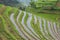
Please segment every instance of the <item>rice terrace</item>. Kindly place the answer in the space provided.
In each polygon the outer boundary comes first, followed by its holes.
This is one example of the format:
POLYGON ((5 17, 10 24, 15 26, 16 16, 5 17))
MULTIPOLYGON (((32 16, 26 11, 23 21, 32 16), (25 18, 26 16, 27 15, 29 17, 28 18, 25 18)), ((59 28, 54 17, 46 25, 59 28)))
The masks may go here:
POLYGON ((60 0, 22 0, 24 1, 20 0, 0 0, 0 40, 60 40, 60 0))

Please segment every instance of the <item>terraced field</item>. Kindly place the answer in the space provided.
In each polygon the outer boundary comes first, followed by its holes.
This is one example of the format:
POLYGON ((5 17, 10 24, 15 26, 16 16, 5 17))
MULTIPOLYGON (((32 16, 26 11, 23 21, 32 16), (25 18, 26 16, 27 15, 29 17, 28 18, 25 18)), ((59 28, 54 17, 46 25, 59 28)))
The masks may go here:
POLYGON ((50 20, 46 20, 45 18, 41 18, 40 16, 32 15, 34 14, 24 11, 20 10, 16 8, 7 6, 7 7, 2 5, 1 7, 0 5, 0 11, 1 9, 0 14, 0 40, 60 40, 60 23, 58 22, 54 22, 50 20))

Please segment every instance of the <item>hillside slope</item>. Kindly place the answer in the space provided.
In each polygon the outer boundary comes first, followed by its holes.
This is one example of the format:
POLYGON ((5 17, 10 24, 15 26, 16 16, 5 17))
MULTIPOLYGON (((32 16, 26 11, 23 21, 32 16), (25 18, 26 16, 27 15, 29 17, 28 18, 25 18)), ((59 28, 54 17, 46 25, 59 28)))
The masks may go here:
MULTIPOLYGON (((42 13, 41 16, 37 14, 34 14, 34 13, 29 13, 29 12, 23 11, 13 7, 10 7, 10 6, 4 6, 4 5, 0 5, 0 34, 1 36, 0 36, 0 40, 59 40, 60 39, 60 32, 59 31, 60 31, 60 23, 55 20, 55 21, 51 21, 54 20, 55 17, 53 17, 53 18, 45 15, 45 14, 43 15, 42 13), (46 18, 48 18, 46 19, 46 18), (45 16, 46 16, 46 17, 45 16), (48 19, 49 18, 49 19, 48 19), (52 19, 51 18, 52 18, 52 19), (50 20, 51 19, 51 20, 50 20)), ((48 14, 47 14, 48 15, 48 14)), ((56 15, 55 15, 56 16, 56 15)))

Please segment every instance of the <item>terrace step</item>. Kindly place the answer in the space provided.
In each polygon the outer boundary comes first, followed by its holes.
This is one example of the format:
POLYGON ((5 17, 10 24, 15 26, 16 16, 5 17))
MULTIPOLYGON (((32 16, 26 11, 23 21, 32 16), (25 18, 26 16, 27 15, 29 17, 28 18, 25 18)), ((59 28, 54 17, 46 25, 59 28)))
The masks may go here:
POLYGON ((5 9, 1 9, 3 13, 3 15, 0 15, 0 34, 2 35, 0 36, 0 40, 1 38, 6 38, 6 40, 9 40, 9 37, 12 40, 14 39, 14 40, 59 40, 60 39, 60 24, 58 22, 52 22, 51 20, 48 20, 44 18, 41 18, 42 17, 37 16, 25 11, 22 11, 22 10, 18 10, 19 9, 16 10, 11 8, 11 7, 6 7, 6 10, 5 9), (5 11, 3 12, 3 10, 5 11), (15 11, 14 13, 13 11, 15 11), (9 8, 9 9, 8 9, 9 8), (12 11, 12 12, 11 11, 12 11), (18 12, 17 12, 18 11, 18 12), (12 12, 13 12, 13 13, 12 12), (4 35, 4 36, 3 35, 4 35))
MULTIPOLYGON (((28 39, 31 39, 32 40, 33 39, 33 40, 36 40, 37 39, 37 40, 40 40, 41 39, 41 40, 59 40, 60 39, 60 36, 56 26, 57 27, 58 26, 56 22, 53 22, 52 23, 50 21, 43 18, 38 17, 30 13, 22 11, 21 14, 20 13, 16 16, 17 17, 17 23, 19 23, 19 25, 22 25, 20 26, 24 36, 25 35, 27 38, 23 37, 24 39, 28 40, 28 39), (25 20, 25 18, 28 13, 28 16, 27 19, 25 20), (37 27, 38 27, 38 30, 37 30, 37 27), (25 23, 24 21, 26 21, 25 23), (35 29, 34 27, 36 27, 35 29), (36 29, 37 31, 35 31, 36 29), (38 34, 37 32, 39 32, 38 34), (32 36, 33 38, 31 38, 32 36), (31 23, 31 22, 33 22, 31 23), (35 25, 37 25, 35 26, 35 25), (47 29, 47 28, 49 28, 47 29), (19 15, 19 16, 18 15, 19 15), (19 17, 19 18, 18 18, 19 17), (33 24, 33 25, 32 25, 33 24), (58 35, 58 36, 57 35, 58 35), (27 38, 28 38, 28 39, 27 38)), ((18 28, 18 25, 17 25, 18 28)), ((14 14, 15 15, 15 14, 14 14)), ((13 21, 12 22, 13 22, 13 21)), ((22 36, 22 35, 21 35, 22 36)))

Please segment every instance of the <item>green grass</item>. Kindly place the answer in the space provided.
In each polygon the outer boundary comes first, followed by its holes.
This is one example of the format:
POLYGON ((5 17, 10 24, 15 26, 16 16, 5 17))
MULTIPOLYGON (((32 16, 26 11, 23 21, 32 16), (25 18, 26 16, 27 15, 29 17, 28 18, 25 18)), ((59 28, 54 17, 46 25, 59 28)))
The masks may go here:
MULTIPOLYGON (((15 27, 10 20, 10 17, 9 17, 12 12, 10 11, 14 8, 12 8, 8 6, 7 6, 5 11, 4 11, 3 15, 2 15, 7 23, 6 27, 7 26, 10 26, 10 29, 11 30, 7 31, 11 33, 9 35, 11 35, 15 37, 15 40, 18 39, 18 40, 22 40, 22 38, 20 37, 18 32, 15 27), (11 32, 11 31, 12 31, 13 32, 11 32)), ((7 27, 8 28, 9 30, 9 27, 7 27)), ((5 33, 7 34, 9 33, 5 33)), ((12 40, 12 39, 11 38, 11 40, 12 40)))
POLYGON ((50 20, 54 22, 55 21, 56 23, 59 16, 59 14, 47 14, 39 13, 34 14, 41 17, 41 18, 45 18, 46 20, 50 20))
POLYGON ((4 5, 0 4, 0 8, 1 7, 4 5))
MULTIPOLYGON (((29 30, 30 30, 27 26, 27 20, 29 16, 27 12, 26 15, 24 19, 24 23, 29 30)), ((34 34, 32 31, 31 32, 34 34)), ((32 35, 31 34, 31 36, 32 36, 32 35)))
POLYGON ((0 32, 3 32, 4 30, 4 22, 3 24, 4 19, 1 18, 3 18, 0 14, 0 32))
POLYGON ((18 20, 20 24, 19 28, 23 29, 26 33, 27 33, 22 24, 21 23, 24 13, 22 10, 22 14, 21 12, 20 16, 18 20))
POLYGON ((18 39, 21 40, 21 38, 20 38, 18 31, 16 29, 15 27, 12 23, 6 16, 7 20, 5 19, 5 21, 7 21, 8 24, 7 25, 10 25, 10 27, 8 27, 10 30, 9 31, 16 37, 16 39, 18 39), (8 20, 9 20, 9 21, 8 20), (12 32, 11 31, 12 31, 12 32))
POLYGON ((7 5, 5 12, 4 10, 3 15, 9 15, 9 11, 10 12, 12 8, 8 6, 7 5))
MULTIPOLYGON (((54 39, 50 34, 48 30, 48 28, 46 28, 47 30, 46 31, 48 31, 48 34, 46 34, 44 29, 44 21, 42 19, 42 24, 44 34, 45 33, 45 37, 46 35, 50 40, 53 39, 54 39)), ((46 27, 48 27, 48 24, 46 22, 46 27)), ((47 21, 47 20, 46 19, 46 21, 47 21)))
POLYGON ((0 22, 1 20, 0 27, 0 34, 2 34, 4 37, 6 35, 6 36, 7 39, 7 36, 10 37, 12 37, 7 35, 6 34, 5 33, 6 32, 5 27, 5 21, 1 15, 0 17, 0 22), (3 34, 5 34, 4 36, 3 34))
POLYGON ((3 17, 2 20, 4 27, 3 25, 4 29, 4 33, 5 31, 9 36, 10 37, 14 40, 16 39, 7 29, 5 20, 4 19, 3 17))
POLYGON ((8 40, 4 35, 0 33, 0 39, 7 40, 8 40))
POLYGON ((26 23, 28 18, 28 14, 27 13, 24 19, 24 23, 27 27, 27 23, 26 23))
MULTIPOLYGON (((5 35, 2 37, 6 37, 7 40, 17 40, 15 39, 20 40, 24 40, 24 38, 22 38, 19 34, 19 33, 15 27, 15 25, 11 22, 10 17, 11 14, 14 13, 14 19, 16 23, 17 23, 16 19, 19 14, 19 9, 14 7, 6 6, 6 8, 2 14, 1 16, 0 14, 0 34, 5 35)), ((57 21, 58 19, 59 18, 60 18, 59 15, 60 17, 60 14, 53 14, 41 13, 31 12, 32 14, 40 17, 46 19, 46 21, 48 20, 54 22, 54 21, 57 22, 59 21, 57 21)), ((40 39, 41 37, 41 40, 46 40, 46 39, 43 35, 40 30, 39 23, 38 19, 36 24, 34 24, 34 16, 33 16, 31 21, 31 25, 34 30, 39 36, 40 39)), ((29 36, 35 38, 26 31, 21 23, 22 19, 24 15, 24 11, 22 11, 22 12, 19 19, 18 20, 21 26, 20 26, 17 24, 19 27, 20 28, 21 27, 29 36)), ((26 21, 27 22, 28 17, 28 13, 27 13, 24 19, 24 23, 27 27, 26 21)), ((49 30, 46 22, 46 27, 48 32, 48 37, 52 39, 53 38, 50 34, 48 30, 49 30)), ((44 30, 44 24, 42 20, 43 32, 44 30)), ((0 8, 4 5, 0 4, 0 8)), ((35 10, 30 10, 33 11, 35 10)), ((46 32, 45 34, 47 35, 46 32)), ((52 26, 51 25, 51 27, 52 27, 52 26)))
MULTIPOLYGON (((23 11, 20 16, 19 21, 20 24, 23 29, 29 36, 35 38, 31 35, 26 31, 21 23, 23 15, 24 15, 23 11)), ((26 15, 27 17, 24 18, 27 18, 23 21, 26 21, 23 23, 26 23, 27 19, 28 15, 28 14, 26 15)), ((27 27, 27 24, 26 25, 27 27)))
POLYGON ((22 20, 22 16, 23 18, 24 13, 22 12, 19 19, 21 23, 22 20))
POLYGON ((39 23, 37 19, 37 24, 34 24, 34 17, 32 17, 32 19, 31 23, 32 27, 39 36, 41 39, 42 40, 46 40, 46 39, 42 34, 39 27, 39 23))
MULTIPOLYGON (((49 23, 46 23, 46 27, 48 34, 51 38, 55 40, 52 36, 49 31, 48 24, 49 23)), ((51 28, 51 27, 50 26, 50 28, 51 28)))
POLYGON ((19 9, 17 8, 13 8, 12 10, 15 15, 14 16, 15 19, 19 13, 19 9))
MULTIPOLYGON (((55 22, 53 21, 58 22, 58 18, 60 18, 60 14, 59 13, 53 14, 55 13, 38 13, 37 14, 36 9, 32 8, 27 8, 26 11, 30 12, 34 15, 36 15, 42 18, 46 18, 44 19, 52 21, 55 22)), ((39 10, 38 9, 38 11, 39 11, 39 10)))

